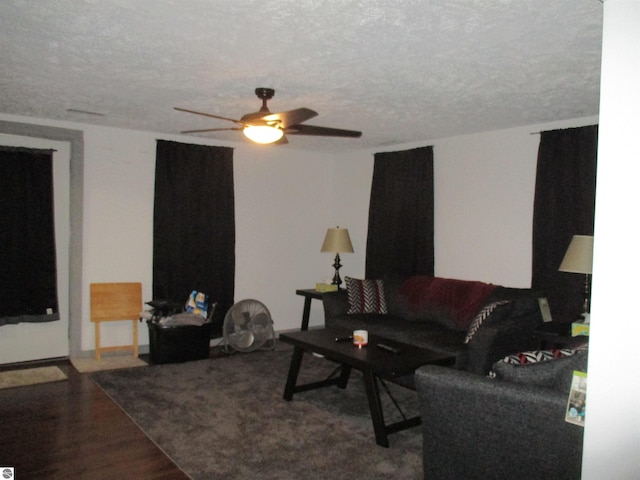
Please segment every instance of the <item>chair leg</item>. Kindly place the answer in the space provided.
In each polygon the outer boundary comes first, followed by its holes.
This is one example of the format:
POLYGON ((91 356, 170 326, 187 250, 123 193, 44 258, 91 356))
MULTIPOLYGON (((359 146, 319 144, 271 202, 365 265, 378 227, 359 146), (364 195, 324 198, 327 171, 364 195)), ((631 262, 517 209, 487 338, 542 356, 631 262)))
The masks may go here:
POLYGON ((101 361, 101 353, 100 344, 101 340, 100 335, 100 322, 95 322, 95 359, 99 361, 100 359, 101 361))
POLYGON ((134 358, 138 358, 139 354, 138 349, 138 320, 133 320, 133 354, 134 358))

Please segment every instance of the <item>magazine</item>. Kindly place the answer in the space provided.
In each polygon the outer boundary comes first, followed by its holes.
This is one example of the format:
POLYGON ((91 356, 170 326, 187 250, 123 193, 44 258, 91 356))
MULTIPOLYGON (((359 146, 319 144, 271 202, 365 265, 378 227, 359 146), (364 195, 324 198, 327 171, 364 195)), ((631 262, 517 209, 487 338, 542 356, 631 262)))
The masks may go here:
POLYGON ((578 425, 584 426, 586 407, 587 373, 574 370, 565 419, 565 421, 578 425))

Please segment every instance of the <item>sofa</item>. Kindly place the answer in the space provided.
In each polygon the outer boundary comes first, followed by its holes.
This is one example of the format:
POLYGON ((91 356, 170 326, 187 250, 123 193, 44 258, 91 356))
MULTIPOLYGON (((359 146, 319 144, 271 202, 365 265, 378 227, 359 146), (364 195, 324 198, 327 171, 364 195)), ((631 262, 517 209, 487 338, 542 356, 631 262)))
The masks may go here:
POLYGON ((512 288, 480 282, 419 275, 414 276, 377 279, 357 279, 346 277, 347 289, 323 294, 323 302, 326 328, 340 328, 350 330, 363 329, 374 335, 449 354, 455 357, 454 368, 477 374, 487 374, 494 362, 510 353, 535 348, 533 332, 542 322, 538 299, 542 294, 526 288, 512 288))
POLYGON ((415 374, 415 385, 419 396, 422 425, 424 478, 431 480, 467 480, 542 479, 573 480, 581 477, 582 446, 584 426, 566 421, 571 383, 574 370, 586 372, 588 354, 584 351, 572 351, 568 356, 531 364, 519 364, 500 361, 493 366, 492 377, 432 365, 420 367, 415 374))

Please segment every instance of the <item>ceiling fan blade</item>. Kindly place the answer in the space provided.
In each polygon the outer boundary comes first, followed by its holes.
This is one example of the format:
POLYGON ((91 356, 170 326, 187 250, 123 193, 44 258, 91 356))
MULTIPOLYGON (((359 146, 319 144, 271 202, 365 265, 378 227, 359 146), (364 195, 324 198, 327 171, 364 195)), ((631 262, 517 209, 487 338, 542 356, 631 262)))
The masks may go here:
POLYGON ((281 139, 276 142, 272 143, 275 145, 282 145, 287 144, 289 143, 286 137, 286 135, 283 135, 283 137, 281 137, 281 139))
POLYGON ((181 131, 180 133, 184 134, 189 133, 201 133, 205 132, 222 131, 241 131, 244 129, 242 128, 211 128, 209 129, 201 129, 191 130, 181 131))
POLYGON ((310 125, 301 125, 297 124, 295 125, 291 125, 286 129, 286 133, 292 135, 301 135, 326 136, 357 138, 362 136, 362 132, 358 131, 348 130, 333 128, 310 125))
POLYGON ((245 126, 246 125, 242 122, 238 120, 220 116, 201 112, 186 109, 177 107, 174 107, 175 110, 184 112, 189 113, 205 116, 210 118, 214 118, 233 122, 234 123, 245 126))
MULTIPOLYGON (((251 132, 246 128, 250 127, 269 127, 280 130, 287 134, 296 135, 323 136, 357 138, 362 136, 362 132, 358 131, 309 125, 303 125, 304 122, 318 115, 316 111, 304 107, 283 112, 271 113, 267 107, 267 101, 273 97, 275 90, 267 88, 258 88, 255 92, 262 101, 262 106, 259 111, 243 115, 239 120, 207 113, 178 107, 173 108, 179 111, 232 122, 240 126, 233 128, 214 128, 185 130, 180 133, 199 133, 221 131, 244 131, 248 137, 259 143, 264 142, 253 134, 253 128, 251 132)), ((288 139, 284 136, 274 144, 288 144, 288 139)))
POLYGON ((283 129, 303 122, 318 115, 318 113, 308 108, 299 108, 297 109, 284 112, 272 113, 263 116, 262 119, 267 122, 278 121, 283 129))

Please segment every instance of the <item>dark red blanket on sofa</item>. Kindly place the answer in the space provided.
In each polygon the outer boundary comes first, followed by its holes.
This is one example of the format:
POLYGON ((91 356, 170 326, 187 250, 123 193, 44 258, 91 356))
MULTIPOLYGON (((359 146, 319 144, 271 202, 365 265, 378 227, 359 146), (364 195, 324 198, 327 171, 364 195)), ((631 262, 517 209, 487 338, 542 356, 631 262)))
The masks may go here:
POLYGON ((476 314, 484 305, 489 297, 496 287, 495 285, 482 282, 461 280, 424 276, 414 276, 405 281, 400 288, 400 294, 406 297, 412 308, 421 309, 428 305, 445 310, 450 314, 451 319, 460 330, 466 330, 476 314))

